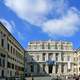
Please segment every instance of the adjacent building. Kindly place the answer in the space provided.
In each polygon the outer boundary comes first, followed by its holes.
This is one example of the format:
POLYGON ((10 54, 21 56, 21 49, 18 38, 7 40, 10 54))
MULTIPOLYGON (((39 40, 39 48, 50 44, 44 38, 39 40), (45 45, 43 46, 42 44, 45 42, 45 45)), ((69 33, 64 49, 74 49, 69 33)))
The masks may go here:
POLYGON ((80 49, 77 49, 75 52, 74 57, 74 61, 75 63, 74 68, 74 72, 75 74, 80 75, 80 49))
POLYGON ((77 65, 78 75, 80 75, 80 49, 78 49, 77 52, 77 65))
POLYGON ((23 48, 19 43, 11 34, 0 21, 0 77, 19 77, 24 74, 24 49, 23 48))
POLYGON ((35 75, 39 76, 44 75, 72 75, 74 74, 73 70, 74 72, 74 56, 73 52, 74 54, 73 48, 73 44, 71 42, 63 41, 55 41, 50 40, 46 41, 32 41, 28 43, 28 47, 25 54, 25 72, 26 76, 34 75, 35 77, 35 75))

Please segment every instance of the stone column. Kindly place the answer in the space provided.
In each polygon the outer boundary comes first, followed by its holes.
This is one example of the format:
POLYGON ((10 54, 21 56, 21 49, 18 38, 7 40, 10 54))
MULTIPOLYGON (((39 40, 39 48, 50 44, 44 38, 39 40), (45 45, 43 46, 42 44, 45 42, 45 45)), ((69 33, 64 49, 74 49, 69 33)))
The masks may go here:
POLYGON ((58 70, 58 74, 61 74, 61 64, 59 64, 58 70))
POLYGON ((53 65, 53 69, 52 73, 55 74, 55 65, 53 65))
POLYGON ((64 67, 64 74, 67 75, 67 64, 65 64, 64 67))
POLYGON ((61 53, 59 53, 58 58, 58 62, 62 61, 61 60, 61 53))
POLYGON ((34 74, 37 74, 37 64, 34 64, 34 74))
POLYGON ((43 71, 43 64, 39 64, 40 72, 42 75, 43 71))
POLYGON ((48 64, 46 64, 45 70, 47 71, 45 72, 49 74, 48 69, 48 64))
POLYGON ((48 53, 46 53, 46 61, 48 61, 48 53))
POLYGON ((55 61, 55 53, 53 53, 53 57, 52 60, 55 61))

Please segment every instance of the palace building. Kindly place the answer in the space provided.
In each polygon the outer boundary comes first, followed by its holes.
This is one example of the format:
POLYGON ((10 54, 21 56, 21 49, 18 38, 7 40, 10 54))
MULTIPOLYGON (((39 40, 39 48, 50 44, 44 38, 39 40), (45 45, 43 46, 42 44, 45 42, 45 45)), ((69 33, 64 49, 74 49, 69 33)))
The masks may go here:
POLYGON ((19 43, 12 35, 5 27, 0 21, 0 78, 3 77, 18 77, 24 74, 24 49, 23 48, 19 43))
POLYGON ((73 70, 74 72, 74 56, 73 52, 74 54, 73 48, 73 44, 71 42, 63 41, 55 41, 50 40, 46 41, 32 41, 28 43, 28 47, 25 54, 25 70, 26 76, 32 75, 36 76, 35 75, 39 76, 44 75, 72 75, 74 74, 73 70))
POLYGON ((63 75, 63 76, 68 75, 73 75, 75 74, 80 75, 80 49, 75 50, 74 51, 72 42, 64 41, 55 41, 51 40, 45 41, 32 41, 28 43, 28 46, 26 50, 20 45, 20 44, 13 36, 5 27, 0 21, 0 78, 9 77, 19 77, 25 74, 27 76, 50 76, 57 75, 55 76, 60 75, 58 76, 63 75))

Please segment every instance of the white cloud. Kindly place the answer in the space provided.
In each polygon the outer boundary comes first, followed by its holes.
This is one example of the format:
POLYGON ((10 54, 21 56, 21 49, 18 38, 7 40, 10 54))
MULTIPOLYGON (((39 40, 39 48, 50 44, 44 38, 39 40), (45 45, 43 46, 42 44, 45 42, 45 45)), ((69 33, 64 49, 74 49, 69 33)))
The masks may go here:
POLYGON ((6 20, 2 18, 0 18, 0 20, 3 24, 8 30, 9 32, 13 33, 14 32, 13 29, 15 26, 15 24, 12 20, 11 23, 6 20))
POLYGON ((44 26, 43 25, 43 30, 44 32, 48 32, 51 36, 53 35, 57 35, 70 36, 74 35, 76 31, 77 32, 79 30, 80 22, 80 17, 76 11, 78 10, 71 8, 73 9, 68 10, 68 11, 67 15, 66 15, 59 19, 53 19, 48 21, 43 24, 44 26))
POLYGON ((2 18, 0 18, 0 20, 3 24, 8 30, 10 32, 13 34, 16 34, 18 40, 24 40, 25 36, 24 38, 24 34, 17 30, 15 23, 12 21, 8 22, 8 21, 2 18))
POLYGON ((38 24, 42 24, 41 23, 46 20, 45 19, 44 15, 48 14, 46 13, 49 7, 48 5, 47 7, 47 2, 44 0, 3 0, 5 1, 5 5, 11 9, 15 12, 16 12, 16 13, 21 19, 26 20, 31 23, 34 24, 36 24, 36 20, 38 24), (46 2, 46 3, 45 4, 45 2, 46 2))
POLYGON ((69 7, 66 1, 68 0, 4 0, 4 4, 16 13, 16 15, 23 20, 27 21, 32 24, 35 25, 36 25, 42 28, 42 30, 52 36, 56 34, 56 35, 67 36, 71 36, 77 32, 79 28, 79 27, 76 26, 79 25, 79 21, 80 19, 79 14, 80 14, 78 10, 73 7, 74 8, 69 8, 69 7), (53 18, 55 17, 54 15, 62 17, 58 19, 59 18, 53 18), (52 19, 49 19, 48 16, 51 15, 52 19))
POLYGON ((15 12, 20 18, 29 22, 32 24, 40 26, 38 25, 40 25, 47 20, 47 17, 46 16, 51 12, 53 11, 51 10, 55 11, 55 10, 60 13, 60 12, 63 13, 61 11, 65 11, 63 9, 65 8, 61 6, 65 6, 63 4, 64 0, 59 0, 61 1, 57 0, 55 0, 53 1, 55 2, 51 2, 54 0, 8 0, 4 0, 5 5, 15 12), (59 12, 59 9, 62 10, 60 11, 59 12))

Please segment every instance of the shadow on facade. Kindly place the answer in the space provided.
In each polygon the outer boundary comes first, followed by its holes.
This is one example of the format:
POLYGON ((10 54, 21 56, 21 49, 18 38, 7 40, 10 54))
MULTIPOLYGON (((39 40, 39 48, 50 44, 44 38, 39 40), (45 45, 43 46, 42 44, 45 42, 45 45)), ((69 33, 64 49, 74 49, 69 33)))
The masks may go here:
POLYGON ((26 51, 25 56, 25 77, 32 77, 30 76, 37 77, 41 77, 39 76, 43 77, 46 76, 44 77, 49 76, 50 77, 49 73, 45 71, 47 70, 45 68, 47 64, 44 62, 36 62, 31 55, 29 55, 26 51))

